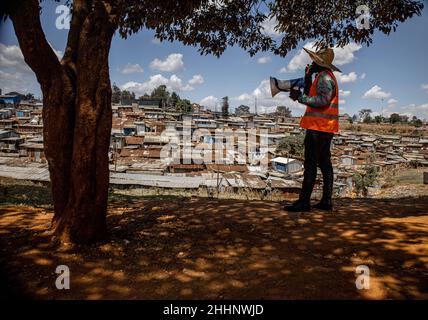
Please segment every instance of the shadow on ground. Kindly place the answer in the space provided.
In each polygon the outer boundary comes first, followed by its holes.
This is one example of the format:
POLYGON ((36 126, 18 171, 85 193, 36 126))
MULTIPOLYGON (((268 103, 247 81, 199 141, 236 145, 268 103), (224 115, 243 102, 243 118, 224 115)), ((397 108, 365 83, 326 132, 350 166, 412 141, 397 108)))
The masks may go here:
POLYGON ((48 230, 53 213, 45 209, 25 206, 8 206, 0 208, 1 262, 9 280, 22 289, 19 293, 32 298, 81 299, 291 299, 383 299, 428 298, 428 197, 423 198, 386 200, 338 199, 335 213, 314 212, 306 214, 289 214, 281 210, 280 204, 271 202, 203 199, 194 198, 159 200, 152 199, 134 200, 111 199, 108 220, 110 241, 84 248, 51 247, 48 230), (71 290, 60 290, 55 289, 56 265, 67 265, 71 272, 71 290), (370 269, 370 290, 356 290, 355 268, 359 265, 367 265, 370 269))

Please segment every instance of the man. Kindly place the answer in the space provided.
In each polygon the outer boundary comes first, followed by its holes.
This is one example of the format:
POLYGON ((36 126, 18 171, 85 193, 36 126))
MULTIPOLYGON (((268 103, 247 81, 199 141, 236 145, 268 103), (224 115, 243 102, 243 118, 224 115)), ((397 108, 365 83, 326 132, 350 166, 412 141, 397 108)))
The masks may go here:
POLYGON ((292 89, 290 92, 290 98, 307 106, 306 111, 300 122, 300 126, 306 129, 306 134, 304 142, 305 147, 304 174, 304 179, 301 191, 298 200, 291 205, 284 208, 288 211, 295 212, 311 211, 311 206, 310 201, 317 174, 317 167, 319 166, 321 170, 323 178, 323 195, 321 201, 313 207, 318 209, 330 211, 333 209, 332 199, 333 185, 333 170, 331 159, 330 147, 334 133, 338 132, 338 115, 339 101, 337 81, 332 71, 341 71, 332 64, 334 57, 334 51, 330 48, 320 50, 316 52, 311 51, 304 48, 314 63, 305 69, 304 88, 304 94, 299 90, 292 89), (314 81, 311 80, 314 74, 314 81))

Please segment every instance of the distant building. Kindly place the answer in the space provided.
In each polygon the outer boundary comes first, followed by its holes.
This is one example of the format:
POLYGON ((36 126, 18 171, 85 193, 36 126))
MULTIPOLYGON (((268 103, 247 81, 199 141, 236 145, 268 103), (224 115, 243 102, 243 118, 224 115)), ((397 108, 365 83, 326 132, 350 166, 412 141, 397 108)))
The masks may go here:
POLYGON ((22 98, 18 95, 0 95, 0 102, 2 102, 6 104, 15 104, 15 105, 20 103, 21 99, 22 98))
POLYGON ((142 97, 138 102, 140 107, 159 108, 163 107, 162 106, 162 99, 150 98, 142 97))
POLYGON ((277 157, 271 160, 272 166, 275 170, 280 172, 287 173, 293 173, 302 170, 302 162, 296 159, 290 158, 281 157, 277 157))
POLYGON ((350 121, 351 119, 351 117, 346 113, 344 114, 339 115, 339 120, 342 121, 350 121))
POLYGON ((349 155, 343 155, 339 158, 341 158, 341 164, 347 166, 352 166, 357 164, 357 158, 353 156, 349 155))

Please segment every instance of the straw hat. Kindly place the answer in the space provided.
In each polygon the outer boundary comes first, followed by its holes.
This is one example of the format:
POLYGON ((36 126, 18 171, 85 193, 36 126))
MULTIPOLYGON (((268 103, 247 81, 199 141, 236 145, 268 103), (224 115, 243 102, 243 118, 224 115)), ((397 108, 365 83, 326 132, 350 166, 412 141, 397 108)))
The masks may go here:
POLYGON ((317 64, 324 67, 331 69, 332 71, 336 71, 341 72, 341 70, 332 64, 332 63, 334 59, 334 50, 330 48, 322 49, 318 50, 320 51, 314 52, 305 48, 303 48, 309 55, 312 60, 317 64))

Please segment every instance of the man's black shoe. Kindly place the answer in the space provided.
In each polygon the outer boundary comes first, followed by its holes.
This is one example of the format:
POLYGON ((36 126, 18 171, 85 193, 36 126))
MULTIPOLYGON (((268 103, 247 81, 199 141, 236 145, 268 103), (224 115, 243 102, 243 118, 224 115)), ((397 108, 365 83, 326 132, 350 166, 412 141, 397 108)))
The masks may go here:
POLYGON ((313 208, 326 211, 333 211, 333 206, 331 202, 330 203, 326 202, 319 202, 319 203, 313 206, 313 208))
POLYGON ((284 210, 291 212, 306 212, 311 210, 311 207, 309 203, 306 203, 297 201, 291 205, 287 206, 284 207, 284 210))

